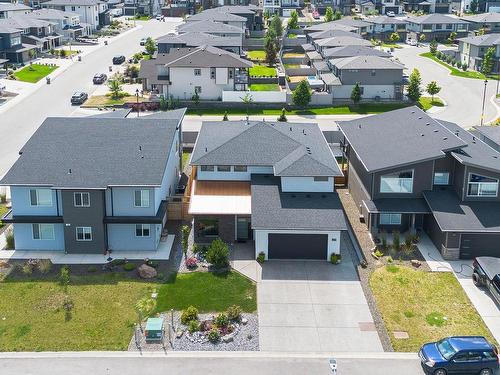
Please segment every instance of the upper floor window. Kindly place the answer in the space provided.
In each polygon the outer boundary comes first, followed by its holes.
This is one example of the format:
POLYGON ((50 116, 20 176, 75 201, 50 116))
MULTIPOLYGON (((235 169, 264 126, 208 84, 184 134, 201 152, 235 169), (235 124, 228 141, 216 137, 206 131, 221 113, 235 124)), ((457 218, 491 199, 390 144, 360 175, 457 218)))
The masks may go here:
POLYGON ((31 206, 52 206, 52 190, 50 189, 30 189, 30 202, 31 206))
POLYGON ((54 231, 54 225, 52 224, 32 224, 32 229, 33 239, 36 240, 52 240, 55 238, 54 231))
POLYGON ((389 174, 381 176, 380 185, 380 193, 412 193, 413 187, 413 171, 403 171, 398 173, 389 174))
POLYGON ((470 196, 497 196, 498 190, 498 179, 488 177, 476 174, 471 173, 468 180, 467 195, 470 196))
POLYGON ((197 76, 201 76, 201 69, 194 69, 194 75, 197 76))
POLYGON ((137 224, 136 227, 136 237, 149 237, 150 235, 150 224, 137 224))
POLYGON ((79 241, 92 241, 92 228, 90 227, 76 227, 76 240, 79 241))
POLYGON ((328 177, 326 176, 315 176, 314 179, 315 182, 326 182, 328 181, 328 177))
POLYGON ((135 190, 134 205, 136 207, 149 207, 150 203, 150 199, 149 190, 135 190))
POLYGON ((201 171, 206 172, 213 172, 214 170, 214 166, 210 165, 202 165, 201 167, 201 171))
POLYGON ((230 172, 231 170, 231 166, 227 165, 221 165, 217 166, 217 171, 220 172, 230 172))
POLYGON ((449 172, 435 172, 434 175, 434 185, 448 185, 449 183, 449 172))
POLYGON ((77 207, 90 207, 90 194, 87 192, 75 192, 74 195, 74 206, 77 207))
POLYGON ((234 172, 247 172, 247 166, 242 166, 238 165, 240 166, 234 166, 234 168, 233 166, 234 172))

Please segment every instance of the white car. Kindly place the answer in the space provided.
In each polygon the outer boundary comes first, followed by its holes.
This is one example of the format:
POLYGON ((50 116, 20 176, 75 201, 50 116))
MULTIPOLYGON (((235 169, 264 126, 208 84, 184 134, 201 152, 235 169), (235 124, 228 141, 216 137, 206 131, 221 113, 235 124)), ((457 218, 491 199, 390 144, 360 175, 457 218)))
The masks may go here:
POLYGON ((389 11, 385 14, 389 17, 395 17, 395 15, 394 11, 389 11))
POLYGON ((413 39, 407 39, 406 43, 412 46, 417 46, 417 41, 413 39))
POLYGON ((163 19, 163 15, 157 15, 156 18, 156 20, 161 21, 163 19))

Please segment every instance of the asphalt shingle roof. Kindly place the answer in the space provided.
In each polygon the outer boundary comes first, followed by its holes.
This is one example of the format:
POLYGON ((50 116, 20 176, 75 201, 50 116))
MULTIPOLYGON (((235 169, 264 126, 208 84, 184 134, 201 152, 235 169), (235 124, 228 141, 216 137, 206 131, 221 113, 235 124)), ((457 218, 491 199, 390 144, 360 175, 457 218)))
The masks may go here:
POLYGON ((31 9, 32 8, 23 4, 13 3, 2 3, 4 2, 0 3, 0 11, 18 11, 23 10, 27 11, 31 9))
POLYGON ((366 21, 370 23, 377 24, 407 24, 406 20, 394 17, 390 17, 385 15, 380 15, 382 16, 372 17, 368 18, 366 21))
POLYGON ((240 28, 235 26, 213 21, 200 21, 194 22, 195 21, 183 24, 177 27, 177 29, 180 33, 189 32, 221 33, 235 34, 242 34, 245 32, 240 28))
POLYGON ((205 46, 207 45, 194 48, 185 48, 171 49, 168 54, 164 54, 171 60, 165 63, 166 67, 224 67, 247 68, 254 66, 251 62, 242 58, 238 55, 228 51, 211 46, 205 46))
POLYGON ((500 126, 476 126, 475 129, 478 132, 492 141, 499 145, 500 145, 500 126))
POLYGON ((240 16, 225 12, 202 12, 188 17, 187 22, 205 21, 228 22, 246 22, 246 18, 240 16))
POLYGON ((166 35, 159 38, 157 40, 158 43, 183 43, 189 47, 195 47, 205 45, 213 46, 217 47, 224 46, 241 46, 242 42, 241 38, 236 36, 230 37, 223 37, 201 32, 187 32, 182 34, 176 35, 166 35))
POLYGON ((476 36, 471 36, 463 38, 458 39, 459 41, 471 44, 471 45, 480 46, 491 46, 500 44, 500 34, 496 33, 494 34, 488 34, 476 36))
POLYGON ((492 12, 490 13, 485 13, 468 16, 466 16, 460 17, 464 20, 469 22, 480 23, 496 23, 500 22, 500 13, 492 12))
POLYGON ((354 32, 358 30, 358 28, 353 26, 342 24, 337 21, 331 21, 331 22, 316 24, 305 28, 306 31, 310 33, 313 32, 329 30, 342 30, 347 31, 354 32))
POLYGON ((322 51, 322 55, 326 58, 340 58, 358 56, 378 56, 387 58, 391 58, 391 55, 383 51, 367 46, 362 46, 348 45, 343 47, 327 48, 322 51))
POLYGON ((103 3, 103 1, 97 0, 49 0, 49 1, 42 3, 45 8, 46 5, 65 6, 92 6, 103 3))
POLYGON ((330 60, 330 63, 339 69, 357 69, 361 70, 366 69, 382 69, 403 70, 405 66, 400 63, 387 58, 371 55, 373 56, 356 56, 334 59, 330 60))
POLYGON ((408 22, 419 24, 467 24, 467 21, 462 20, 458 18, 443 14, 437 13, 433 13, 431 14, 414 17, 409 17, 408 22))
POLYGON ((323 39, 315 40, 315 44, 322 47, 332 47, 355 46, 372 46, 371 42, 367 40, 350 36, 340 36, 336 37, 332 37, 323 39))
POLYGON ((349 31, 335 29, 331 30, 327 30, 310 33, 309 35, 313 40, 334 37, 346 36, 358 38, 362 38, 360 35, 353 32, 349 31))

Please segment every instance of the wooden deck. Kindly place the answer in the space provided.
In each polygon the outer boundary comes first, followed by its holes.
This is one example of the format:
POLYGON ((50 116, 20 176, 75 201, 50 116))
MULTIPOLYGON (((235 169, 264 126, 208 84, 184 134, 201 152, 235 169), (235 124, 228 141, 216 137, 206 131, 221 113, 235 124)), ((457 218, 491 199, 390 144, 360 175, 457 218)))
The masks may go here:
POLYGON ((205 181, 195 180, 193 185, 194 189, 193 195, 205 195, 228 196, 250 196, 251 194, 250 182, 244 181, 205 181))

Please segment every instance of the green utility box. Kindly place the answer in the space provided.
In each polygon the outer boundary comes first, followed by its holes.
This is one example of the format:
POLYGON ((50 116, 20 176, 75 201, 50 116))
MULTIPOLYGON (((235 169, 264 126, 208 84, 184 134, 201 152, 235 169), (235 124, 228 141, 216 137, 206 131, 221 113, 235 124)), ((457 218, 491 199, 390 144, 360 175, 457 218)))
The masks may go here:
POLYGON ((162 318, 149 318, 147 319, 145 332, 146 342, 158 341, 162 341, 163 337, 163 327, 164 319, 162 318))

